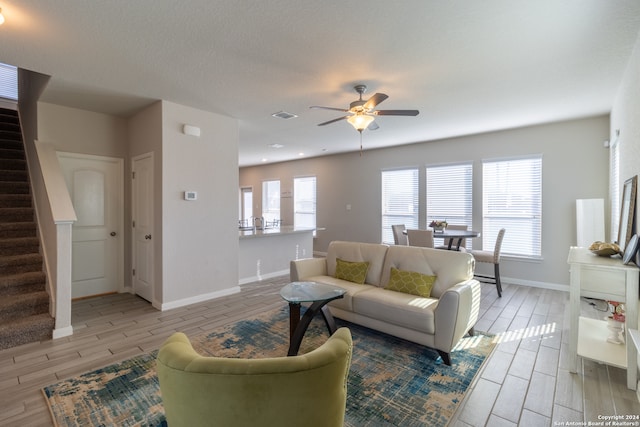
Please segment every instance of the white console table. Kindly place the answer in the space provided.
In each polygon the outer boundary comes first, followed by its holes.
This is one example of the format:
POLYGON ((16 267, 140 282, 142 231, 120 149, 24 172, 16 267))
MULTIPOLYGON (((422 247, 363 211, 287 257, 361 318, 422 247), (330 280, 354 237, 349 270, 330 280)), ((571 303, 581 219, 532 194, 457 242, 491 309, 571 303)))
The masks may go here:
POLYGON ((627 370, 627 387, 636 391, 637 381, 637 352, 628 329, 637 329, 639 289, 639 268, 634 264, 624 265, 620 258, 598 257, 585 248, 571 247, 569 252, 568 261, 570 265, 570 324, 569 371, 577 373, 578 356, 622 368, 627 370), (606 321, 588 318, 580 316, 580 296, 624 302, 626 307, 625 345, 607 343, 606 338, 609 334, 606 321))

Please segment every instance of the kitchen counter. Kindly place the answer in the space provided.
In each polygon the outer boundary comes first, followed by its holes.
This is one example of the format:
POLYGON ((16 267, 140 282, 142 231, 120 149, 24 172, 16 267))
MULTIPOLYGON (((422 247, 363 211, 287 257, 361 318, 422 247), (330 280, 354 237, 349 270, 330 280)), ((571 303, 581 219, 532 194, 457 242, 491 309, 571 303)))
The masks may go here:
POLYGON ((308 228, 289 226, 282 226, 278 227, 272 227, 260 229, 255 229, 251 227, 241 228, 239 230, 239 238, 241 239, 261 237, 266 237, 270 236, 279 235, 299 233, 305 233, 312 232, 316 229, 312 228, 308 228))
POLYGON ((273 228, 259 229, 249 229, 239 230, 239 285, 289 274, 289 267, 290 261, 305 258, 313 257, 313 228, 298 228, 291 226, 282 226, 273 228))

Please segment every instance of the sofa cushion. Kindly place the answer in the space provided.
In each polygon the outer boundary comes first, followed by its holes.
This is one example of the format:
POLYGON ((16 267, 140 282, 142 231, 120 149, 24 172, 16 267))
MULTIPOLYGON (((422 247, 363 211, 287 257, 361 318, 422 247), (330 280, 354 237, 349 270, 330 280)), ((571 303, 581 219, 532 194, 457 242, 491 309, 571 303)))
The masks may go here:
POLYGON ((349 311, 353 311, 353 305, 352 298, 356 295, 363 291, 373 288, 373 286, 365 284, 358 284, 344 280, 328 276, 320 275, 318 276, 312 276, 305 278, 306 281, 310 281, 337 286, 342 288, 347 291, 342 298, 334 300, 329 303, 330 306, 334 306, 349 311))
POLYGON ((435 317, 434 310, 438 303, 438 299, 419 297, 405 293, 386 290, 378 287, 372 287, 371 289, 358 293, 356 298, 353 299, 353 311, 359 314, 400 326, 431 334, 435 334, 435 317))
POLYGON ((382 274, 382 270, 388 245, 367 243, 336 241, 332 241, 329 245, 326 258, 327 268, 327 275, 335 277, 335 272, 338 258, 355 262, 365 261, 369 262, 369 267, 366 278, 365 283, 377 286, 381 284, 380 279, 382 274))
POLYGON ((418 272, 399 270, 392 266, 389 281, 385 289, 400 292, 406 293, 427 298, 430 296, 433 285, 436 279, 436 276, 423 274, 418 272))
POLYGON ((359 284, 364 284, 369 266, 369 262, 366 261, 358 262, 349 261, 338 258, 336 261, 336 269, 335 276, 336 278, 345 280, 359 284))
POLYGON ((418 272, 424 274, 437 276, 431 292, 431 296, 438 299, 445 291, 456 284, 473 278, 475 262, 472 255, 468 253, 430 248, 403 246, 390 246, 387 251, 382 274, 381 283, 387 286, 390 276, 390 272, 392 267, 402 270, 418 272))

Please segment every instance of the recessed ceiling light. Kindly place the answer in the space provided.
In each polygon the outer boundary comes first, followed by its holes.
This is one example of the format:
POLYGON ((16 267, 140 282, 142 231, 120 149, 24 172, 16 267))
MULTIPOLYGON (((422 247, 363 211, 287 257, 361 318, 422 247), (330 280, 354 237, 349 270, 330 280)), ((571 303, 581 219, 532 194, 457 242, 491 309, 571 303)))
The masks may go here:
POLYGON ((273 113, 272 116, 278 118, 287 119, 294 118, 298 117, 298 116, 292 113, 287 112, 283 111, 278 111, 280 112, 273 113))
POLYGON ((304 156, 304 154, 305 153, 301 152, 297 155, 302 156, 304 156))
POLYGON ((268 147, 276 149, 279 149, 284 147, 284 145, 277 143, 272 143, 274 144, 269 144, 268 147))
POLYGON ((269 160, 266 158, 262 158, 261 162, 262 160, 262 162, 266 162, 269 160))

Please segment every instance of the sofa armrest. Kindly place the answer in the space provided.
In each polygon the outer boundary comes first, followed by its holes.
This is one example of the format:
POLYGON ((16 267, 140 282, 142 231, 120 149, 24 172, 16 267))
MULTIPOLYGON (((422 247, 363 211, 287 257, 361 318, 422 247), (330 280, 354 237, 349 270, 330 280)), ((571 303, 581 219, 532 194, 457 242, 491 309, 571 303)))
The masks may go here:
POLYGON ((435 348, 444 352, 449 353, 461 338, 474 326, 477 321, 479 313, 481 287, 479 282, 475 279, 471 279, 457 284, 445 291, 441 297, 435 310, 435 348))
POLYGON ((301 281, 308 277, 323 275, 327 274, 326 258, 306 258, 304 259, 294 260, 290 262, 290 281, 301 281))

